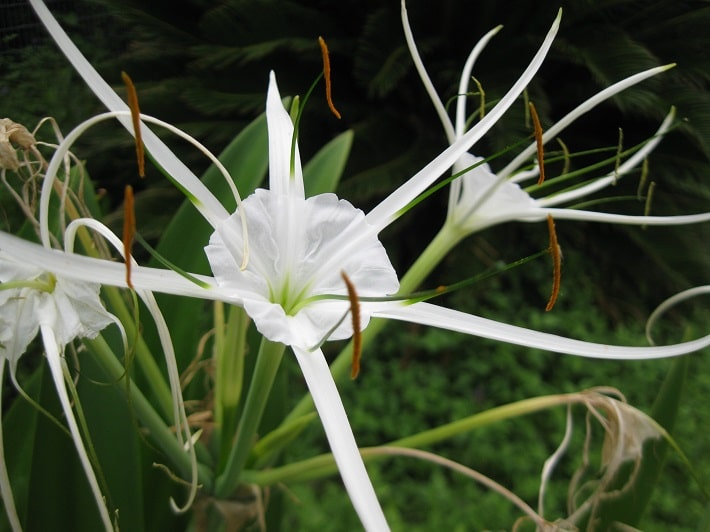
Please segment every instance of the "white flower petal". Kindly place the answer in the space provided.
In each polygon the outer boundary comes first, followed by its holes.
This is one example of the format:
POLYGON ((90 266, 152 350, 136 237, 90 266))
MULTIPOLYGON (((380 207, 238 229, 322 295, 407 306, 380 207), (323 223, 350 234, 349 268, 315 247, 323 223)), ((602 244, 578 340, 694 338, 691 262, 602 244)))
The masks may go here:
POLYGON ((426 303, 417 303, 412 305, 397 307, 393 305, 386 309, 382 307, 377 311, 376 316, 426 325, 528 347, 589 358, 621 360, 637 360, 665 358, 687 354, 710 346, 710 335, 692 341, 660 347, 627 347, 592 343, 571 339, 507 324, 426 303))
MULTIPOLYGON (((509 181, 501 181, 491 170, 487 163, 482 163, 457 179, 460 184, 460 196, 447 216, 447 222, 461 228, 467 232, 471 233, 501 222, 515 219, 522 213, 538 210, 537 202, 517 184, 509 181)), ((483 159, 466 153, 458 160, 453 171, 458 172, 479 162, 483 159)))
MULTIPOLYGON (((20 357, 25 351, 29 343, 36 335, 42 322, 51 328, 59 345, 63 346, 80 337, 94 337, 104 328, 115 321, 104 308, 99 298, 100 285, 83 280, 79 281, 57 277, 53 280, 54 286, 51 292, 36 289, 31 287, 15 288, 0 290, 0 336, 2 344, 0 354, 7 359, 13 372, 20 357)), ((0 282, 27 281, 41 280, 48 283, 52 282, 45 270, 33 265, 17 262, 4 252, 0 252, 0 282)))
POLYGON ((282 104, 273 70, 270 75, 266 109, 269 146, 269 187, 271 191, 286 194, 294 194, 300 197, 304 197, 304 189, 302 171, 299 152, 297 142, 295 147, 294 162, 293 168, 291 168, 291 148, 294 141, 293 137, 294 129, 291 119, 282 104))
MULTIPOLYGON (((2 426, 0 422, 0 496, 5 507, 5 514, 13 532, 21 532, 22 528, 14 501, 14 497, 7 470, 4 451, 4 440, 2 426)), ((4 382, 3 379, 5 366, 4 361, 0 360, 0 383, 4 382)), ((2 408, 0 396, 0 410, 2 408)))
MULTIPOLYGON (((630 87, 658 74, 666 71, 675 65, 665 65, 640 72, 622 80, 601 91, 582 103, 543 133, 543 143, 546 143, 557 136, 568 126, 576 120, 606 100, 630 87)), ((505 179, 516 171, 521 165, 526 164, 529 160, 537 151, 537 143, 533 142, 517 156, 503 169, 497 174, 505 179)))
POLYGON ((594 222, 600 222, 627 225, 652 225, 657 226, 680 225, 703 223, 710 221, 710 212, 690 215, 662 216, 627 215, 601 212, 559 208, 538 208, 537 212, 521 213, 516 219, 520 221, 535 221, 544 220, 548 214, 552 216, 556 219, 560 219, 594 222))
POLYGON ((366 531, 387 531, 389 528, 367 473, 356 443, 342 402, 323 354, 319 349, 312 352, 295 347, 293 349, 312 396, 331 448, 335 460, 347 491, 355 509, 366 531))
MULTIPOLYGON (((382 296, 396 293, 400 284, 383 247, 366 223, 364 213, 332 194, 323 194, 305 199, 260 189, 243 201, 251 240, 249 265, 243 271, 238 268, 242 258, 241 221, 237 213, 218 227, 205 250, 220 290, 240 297, 246 310, 261 333, 270 340, 303 347, 317 345, 338 323, 342 321, 332 334, 331 339, 345 338, 352 334, 351 321, 342 319, 349 308, 348 300, 312 301, 313 297, 327 295, 348 295, 341 273, 346 273, 361 296, 382 296)), ((363 323, 367 323, 368 315, 363 314, 363 323)))
MULTIPOLYGON (((88 281, 104 285, 127 287, 126 283, 125 266, 120 263, 78 255, 44 247, 4 232, 0 230, 0 249, 18 261, 32 265, 43 271, 50 264, 53 273, 60 277, 84 282, 88 281)), ((220 299, 228 303, 241 304, 239 297, 228 297, 216 290, 214 279, 205 275, 191 274, 197 279, 209 287, 205 288, 199 286, 173 271, 136 265, 132 270, 131 277, 134 287, 163 293, 208 299, 220 299)))
POLYGON ((449 168, 453 166, 479 139, 483 137, 517 99, 541 66, 558 30, 561 17, 560 11, 541 46, 522 75, 491 111, 468 132, 384 200, 367 215, 368 222, 379 232, 396 218, 406 206, 430 185, 449 168))
POLYGON ((105 530, 109 532, 114 530, 108 511, 105 500, 102 494, 82 439, 65 386, 62 367, 62 363, 57 343, 59 339, 55 337, 52 325, 57 321, 57 317, 51 315, 53 310, 49 306, 46 313, 40 313, 41 330, 49 367, 66 421, 81 463, 88 481, 98 509, 105 530))
MULTIPOLYGON (((216 197, 210 192, 194 174, 148 127, 142 124, 141 129, 142 137, 146 148, 160 165, 178 182, 200 201, 198 207, 207 220, 214 226, 221 220, 227 218, 229 214, 216 197)), ((98 73, 69 38, 53 16, 41 0, 29 0, 40 19, 59 47, 90 88, 110 111, 129 111, 128 107, 98 73)), ((117 118, 122 124, 133 136, 134 130, 130 116, 117 118)))

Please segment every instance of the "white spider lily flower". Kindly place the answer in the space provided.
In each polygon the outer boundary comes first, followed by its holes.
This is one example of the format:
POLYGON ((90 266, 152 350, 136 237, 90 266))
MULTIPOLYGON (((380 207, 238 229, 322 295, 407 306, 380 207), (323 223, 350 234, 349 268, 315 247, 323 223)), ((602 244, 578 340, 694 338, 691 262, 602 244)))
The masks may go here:
MULTIPOLYGON (((538 149, 535 141, 497 173, 481 158, 465 152, 453 166, 454 174, 465 172, 451 182, 445 229, 451 232, 455 240, 494 225, 510 221, 532 222, 545 220, 549 214, 556 219, 564 219, 637 225, 679 225, 710 221, 710 213, 680 216, 629 216, 555 207, 587 196, 612 184, 621 177, 637 168, 656 147, 673 122, 676 113, 672 108, 655 135, 612 173, 572 189, 537 199, 521 188, 518 183, 537 177, 540 171, 537 165, 531 170, 520 171, 521 167, 529 162, 538 149)), ((466 134, 466 106, 468 89, 473 67, 478 57, 488 43, 503 27, 498 26, 483 36, 469 54, 460 79, 456 101, 455 123, 452 122, 425 68, 415 43, 403 0, 402 5, 402 20, 406 41, 415 66, 444 128, 449 143, 453 144, 466 134)), ((601 91, 578 106, 541 135, 543 144, 554 138, 575 120, 618 93, 674 66, 667 65, 643 71, 622 80, 601 91)))
MULTIPOLYGON (((16 260, 11 253, 0 252, 0 377, 6 360, 9 366, 11 378, 18 388, 15 375, 18 362, 30 343, 40 331, 50 370, 69 430, 98 507, 105 530, 113 530, 112 522, 76 422, 64 380, 66 371, 63 353, 65 346, 79 338, 93 338, 116 319, 105 310, 99 298, 100 285, 80 279, 56 276, 39 265, 35 265, 16 260)), ((14 505, 3 456, 0 455, 0 476, 1 492, 13 530, 21 530, 14 505)))
MULTIPOLYGON (((267 97, 267 117, 269 133, 269 190, 260 189, 243 201, 251 239, 249 262, 245 270, 238 268, 243 259, 242 225, 238 212, 217 226, 205 250, 216 280, 222 290, 231 291, 242 300, 244 308, 254 321, 259 331, 270 340, 307 349, 321 344, 327 334, 332 340, 350 337, 353 333, 350 320, 343 320, 348 303, 319 297, 337 294, 346 297, 347 291, 340 272, 345 272, 356 287, 360 297, 395 294, 399 287, 398 278, 377 235, 370 227, 363 212, 334 194, 322 194, 306 199, 297 149, 292 176, 290 159, 293 125, 282 104, 273 72, 267 97)), ((366 325, 368 316, 364 315, 362 326, 366 325)))

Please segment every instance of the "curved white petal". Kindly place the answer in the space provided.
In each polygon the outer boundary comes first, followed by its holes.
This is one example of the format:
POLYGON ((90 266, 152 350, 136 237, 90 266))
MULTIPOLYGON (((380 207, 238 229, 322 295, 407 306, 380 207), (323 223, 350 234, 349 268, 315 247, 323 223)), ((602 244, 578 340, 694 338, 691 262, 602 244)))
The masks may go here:
POLYGON ((561 17, 561 10, 541 46, 519 79, 488 114, 469 131, 372 210, 367 216, 368 221, 376 231, 380 231, 395 219, 406 206, 449 168, 481 138, 501 117, 520 95, 540 67, 553 41, 558 30, 561 17))
MULTIPOLYGON (((14 501, 14 497, 7 470, 4 451, 4 440, 2 426, 0 421, 0 496, 5 507, 5 514, 8 520, 10 527, 13 532, 21 532, 22 528, 14 501)), ((4 370, 5 366, 4 361, 0 357, 0 386, 4 381, 4 370)), ((0 396, 0 408, 2 402, 0 396)))
POLYGON ((653 327, 663 314, 676 305, 684 301, 703 295, 710 295, 710 285, 702 285, 685 290, 670 297, 664 301, 652 312, 647 321, 646 326, 646 337, 649 343, 653 344, 652 335, 652 331, 653 327))
POLYGON ((58 339, 54 335, 53 325, 57 317, 47 314, 40 317, 40 326, 50 370, 64 415, 76 449, 96 503, 105 530, 110 532, 114 530, 104 499, 84 445, 79 428, 76 422, 64 382, 62 363, 57 343, 58 339), (47 319, 46 323, 43 318, 47 319))
POLYGON ((710 221, 710 212, 690 215, 662 216, 639 216, 560 208, 538 208, 537 212, 521 213, 515 218, 520 221, 538 221, 546 219, 547 215, 551 215, 556 219, 609 223, 629 225, 645 225, 664 226, 703 223, 710 221))
MULTIPOLYGON (((190 484, 190 491, 186 502, 181 508, 171 498, 171 505, 176 513, 186 512, 191 506, 197 491, 197 459, 183 400, 181 383, 173 344, 168 326, 153 293, 149 290, 137 288, 136 292, 145 305, 152 317, 157 330, 165 360, 173 403, 173 422, 175 427, 180 427, 175 431, 179 444, 185 447, 190 456, 192 478, 190 484)), ((103 236, 116 251, 125 259, 123 244, 119 238, 105 225, 95 219, 78 219, 71 222, 65 232, 65 245, 68 253, 73 250, 74 237, 79 227, 87 227, 103 236)), ((116 319, 117 324, 121 329, 124 336, 124 346, 126 343, 125 336, 121 322, 116 319)), ((137 267, 136 261, 132 259, 132 267, 137 267)))
POLYGON ((389 528, 369 478, 360 454, 342 402, 323 354, 319 349, 312 352, 295 347, 293 349, 312 396, 331 448, 335 460, 347 491, 355 509, 366 531, 387 531, 389 528))
POLYGON ((468 89, 471 78, 472 69, 478 57, 488 43, 504 26, 498 25, 483 36, 474 47, 467 58, 459 81, 455 123, 455 129, 457 138, 463 135, 465 131, 466 121, 466 106, 468 89))
POLYGON ((424 86, 432 102, 441 122, 446 134, 449 144, 451 144, 457 139, 453 124, 427 72, 418 50, 411 28, 408 17, 405 0, 401 0, 401 16, 405 39, 411 57, 424 86))
MULTIPOLYGON (((219 201, 167 146, 143 123, 141 129, 144 143, 147 149, 154 157, 157 162, 176 180, 196 197, 200 198, 203 204, 198 207, 203 215, 213 226, 223 219, 227 218, 229 214, 219 201)), ((29 0, 40 19, 59 47, 90 88, 110 111, 129 111, 128 107, 108 84, 103 79, 76 47, 41 0, 29 0)), ((131 117, 119 117, 118 119, 133 136, 134 132, 131 117)))
POLYGON ((650 154, 654 150, 671 127, 675 117, 675 107, 671 109, 661 124, 651 140, 645 143, 643 147, 620 165, 619 168, 603 177, 592 181, 584 186, 578 187, 566 192, 555 194, 545 198, 540 198, 539 202, 541 206, 549 207, 575 200, 593 193, 615 183, 621 177, 638 167, 650 154))
MULTIPOLYGON (((49 249, 7 233, 0 231, 0 250, 12 256, 14 260, 33 265, 44 271, 49 270, 59 277, 120 287, 127 287, 124 264, 101 259, 96 259, 53 249, 49 249)), ((131 277, 134 287, 170 294, 214 300, 219 299, 232 304, 241 304, 241 299, 220 292, 213 278, 201 275, 191 274, 205 284, 207 288, 200 287, 177 273, 169 270, 137 266, 132 269, 131 277)))
MULTIPOLYGON (((604 101, 628 88, 649 78, 672 68, 673 64, 654 68, 635 74, 616 83, 596 94, 578 106, 555 124, 545 131, 542 138, 544 144, 554 138, 568 126, 580 117, 585 114, 604 101)), ((536 153, 537 145, 533 142, 497 174, 502 178, 507 178, 521 166, 529 161, 532 156, 536 153)))
POLYGON ((513 344, 555 352, 590 358, 620 360, 636 360, 666 358, 687 354, 710 346, 710 335, 692 341, 660 347, 627 347, 592 343, 567 338, 507 324, 426 303, 417 303, 409 306, 394 306, 378 309, 376 316, 432 326, 447 330, 459 332, 513 344))
POLYGON ((269 147, 269 187, 271 191, 283 194, 293 194, 302 198, 305 197, 300 157, 297 142, 295 146, 294 161, 293 168, 291 168, 291 152, 294 129, 292 122, 282 103, 274 73, 272 70, 268 89, 266 109, 269 147))

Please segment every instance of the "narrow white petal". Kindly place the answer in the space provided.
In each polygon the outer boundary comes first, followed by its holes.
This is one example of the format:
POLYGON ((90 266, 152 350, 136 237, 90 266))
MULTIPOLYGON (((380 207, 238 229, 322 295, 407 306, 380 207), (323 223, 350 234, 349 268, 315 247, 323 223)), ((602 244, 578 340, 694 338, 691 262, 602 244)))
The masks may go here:
MULTIPOLYGON (((145 289, 140 289, 136 292, 144 303, 152 317, 158 333, 166 364, 173 403, 173 424, 179 428, 175 431, 178 440, 181 445, 187 444, 187 450, 190 454, 192 479, 187 502, 179 508, 171 498, 171 503, 175 512, 180 513, 188 510, 192 504, 197 490, 197 463, 195 451, 185 410, 178 368, 174 349, 168 325, 152 292, 145 289)), ((99 221, 92 219, 79 219, 71 222, 65 232, 65 245, 69 251, 73 248, 74 236, 78 227, 88 227, 102 235, 115 250, 125 259, 123 245, 120 239, 107 227, 99 221)), ((137 266, 135 260, 131 259, 133 268, 137 266)), ((122 330, 122 324, 118 320, 117 324, 122 330)))
POLYGON ((417 303, 413 305, 397 307, 393 305, 387 309, 381 307, 376 316, 432 326, 447 330, 464 333, 518 345, 589 358, 623 360, 636 360, 665 358, 687 354, 710 346, 710 334, 692 341, 665 346, 653 347, 630 347, 590 343, 541 332, 503 323, 426 303, 417 303))
MULTIPOLYGON (((5 513, 11 528, 13 532, 21 532, 22 528, 19 519, 14 501, 14 498, 7 470, 4 452, 4 446, 2 424, 0 421, 0 495, 5 507, 5 513)), ((5 361, 0 358, 0 384, 2 384, 4 375, 5 361)), ((2 398, 0 396, 0 407, 2 398)))
POLYGON ((504 26, 499 25, 484 35, 477 43, 472 50, 467 59, 463 68, 458 88, 455 124, 455 129, 457 138, 463 135, 465 131, 466 121, 466 109, 467 95, 473 67, 478 57, 488 43, 504 26))
MULTIPOLYGON (((108 84, 103 79, 76 47, 41 0, 29 0, 40 19, 59 47, 94 93, 110 111, 129 111, 128 107, 108 84)), ((221 220, 227 218, 229 214, 219 201, 201 182, 149 128, 143 124, 141 130, 144 143, 148 151, 154 156, 156 160, 171 176, 182 184, 189 191, 202 200, 204 204, 200 210, 207 220, 214 226, 221 220)), ((117 118, 130 133, 134 135, 132 122, 129 116, 117 118)))
MULTIPOLYGON (((101 259, 97 259, 46 248, 42 246, 0 231, 0 250, 5 251, 16 260, 28 263, 65 278, 113 286, 126 287, 124 264, 101 259)), ((242 300, 235 294, 226 294, 219 290, 213 278, 195 274, 191 274, 210 287, 201 288, 173 271, 141 266, 132 268, 131 278, 135 287, 163 293, 213 300, 217 299, 240 305, 242 300)))
POLYGON ((702 223, 710 221, 710 212, 690 215, 664 216, 648 216, 638 215, 638 216, 559 208, 541 208, 528 214, 522 213, 515 218, 520 221, 537 221, 544 220, 548 214, 553 216, 556 219, 560 219, 595 222, 631 225, 649 225, 660 226, 683 225, 702 223))
POLYGON ((647 142, 644 146, 625 161, 614 171, 599 179, 596 179, 585 185, 566 192, 552 195, 546 198, 540 198, 539 203, 543 206, 553 206, 578 199, 593 193, 615 183, 621 177, 638 167, 650 154, 655 149, 671 126, 675 117, 675 107, 671 109, 652 139, 647 142))
POLYGON ((663 314, 676 305, 693 298, 703 295, 710 295, 710 285, 704 285, 691 288, 678 293, 662 302, 652 313, 649 317, 646 324, 646 336, 648 341, 653 344, 652 335, 652 330, 656 322, 660 319, 663 314))
MULTIPOLYGON (((549 140, 554 138, 568 126, 580 117, 591 110, 604 101, 630 87, 667 70, 674 65, 667 65, 654 68, 633 75, 618 82, 605 89, 588 99, 573 110, 551 127, 546 130, 543 135, 543 143, 547 143, 549 140)), ((497 174, 501 177, 505 178, 509 177, 513 172, 528 161, 537 150, 537 144, 533 142, 497 174)))
POLYGON ((294 158, 293 176, 291 170, 291 149, 293 141, 294 126, 282 103, 274 72, 272 71, 270 75, 266 109, 269 146, 269 187, 271 191, 281 194, 291 194, 304 198, 304 189, 302 171, 298 146, 296 142, 294 158))
POLYGON ((372 210, 367 216, 367 220, 373 227, 375 231, 379 232, 398 216, 398 213, 448 169, 481 138, 485 135, 515 101, 537 72, 551 46, 559 27, 561 16, 560 11, 539 50, 519 79, 500 101, 479 123, 399 188, 372 210))
POLYGON ((409 23, 405 0, 401 0, 401 16, 403 28, 405 36, 405 40, 416 69, 439 117, 450 145, 457 139, 453 124, 427 72, 420 55, 409 23))
MULTIPOLYGON (((111 520, 97 480, 84 446, 78 426, 76 422, 68 395, 66 391, 58 346, 51 326, 42 323, 40 327, 46 352, 47 359, 60 403, 64 412, 65 418, 81 463, 88 481, 106 531, 113 531, 111 520)), ((50 321, 54 320, 49 316, 50 321)))
POLYGON ((390 530, 364 465, 343 405, 323 353, 319 350, 312 352, 294 347, 293 349, 311 394, 328 439, 332 452, 347 491, 355 509, 366 531, 383 531, 390 530))

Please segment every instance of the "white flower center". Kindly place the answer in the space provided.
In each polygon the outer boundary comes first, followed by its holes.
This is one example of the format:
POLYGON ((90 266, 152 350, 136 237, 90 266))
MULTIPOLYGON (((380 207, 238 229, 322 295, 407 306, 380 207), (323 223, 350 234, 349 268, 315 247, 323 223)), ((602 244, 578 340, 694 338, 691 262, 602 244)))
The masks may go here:
POLYGON ((217 228, 205 250, 219 287, 233 290, 262 334, 271 340, 303 347, 315 346, 333 329, 332 339, 343 339, 353 333, 348 319, 337 326, 350 306, 347 299, 327 299, 329 295, 348 295, 340 274, 344 270, 362 295, 378 297, 395 293, 398 289, 398 280, 383 247, 365 220, 364 213, 333 194, 323 194, 306 199, 264 190, 258 190, 243 201, 243 207, 246 211, 250 243, 250 257, 246 270, 240 271, 242 256, 241 220, 236 213, 217 228))

